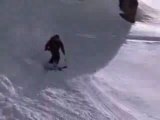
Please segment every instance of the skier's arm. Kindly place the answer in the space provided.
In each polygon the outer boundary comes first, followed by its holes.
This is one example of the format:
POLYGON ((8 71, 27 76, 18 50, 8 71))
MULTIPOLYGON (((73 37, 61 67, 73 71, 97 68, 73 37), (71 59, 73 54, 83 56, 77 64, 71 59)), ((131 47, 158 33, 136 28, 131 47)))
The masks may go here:
POLYGON ((64 46, 62 42, 60 42, 61 46, 62 47, 60 47, 63 54, 65 55, 65 51, 64 46))
POLYGON ((50 50, 50 45, 49 47, 50 41, 50 40, 46 43, 45 48, 45 50, 50 50))

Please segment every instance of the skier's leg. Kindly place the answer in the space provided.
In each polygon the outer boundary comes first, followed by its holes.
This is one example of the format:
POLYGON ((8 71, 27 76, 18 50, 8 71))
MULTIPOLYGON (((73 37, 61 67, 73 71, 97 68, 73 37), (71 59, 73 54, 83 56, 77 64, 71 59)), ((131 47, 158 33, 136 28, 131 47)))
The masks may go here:
POLYGON ((53 64, 54 59, 54 55, 51 51, 51 57, 49 61, 50 64, 53 64))
POLYGON ((52 55, 49 61, 50 64, 53 64, 53 59, 54 61, 53 55, 52 55))
POLYGON ((53 63, 57 65, 59 64, 60 56, 61 55, 58 54, 54 55, 53 59, 53 63))

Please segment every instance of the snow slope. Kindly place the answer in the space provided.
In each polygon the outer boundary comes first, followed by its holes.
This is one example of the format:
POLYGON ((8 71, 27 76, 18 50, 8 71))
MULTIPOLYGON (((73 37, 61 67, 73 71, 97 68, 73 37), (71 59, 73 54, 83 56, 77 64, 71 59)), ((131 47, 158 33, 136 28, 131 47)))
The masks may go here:
MULTIPOLYGON (((156 92, 160 90, 159 81, 159 67, 158 63, 159 59, 159 21, 157 18, 159 13, 155 6, 151 8, 145 0, 140 1, 140 6, 138 12, 138 20, 144 22, 136 22, 133 26, 119 17, 118 0, 81 0, 77 1, 73 0, 33 0, 35 1, 17 0, 12 1, 6 0, 0 2, 0 13, 1 11, 0 33, 1 38, 0 51, 0 120, 160 120, 159 112, 160 98, 159 94, 156 92), (67 53, 67 63, 69 68, 62 72, 48 72, 43 69, 43 64, 48 61, 50 54, 44 51, 44 45, 49 38, 56 33, 60 34, 65 46, 67 53)), ((63 57, 60 64, 64 64, 63 57)))

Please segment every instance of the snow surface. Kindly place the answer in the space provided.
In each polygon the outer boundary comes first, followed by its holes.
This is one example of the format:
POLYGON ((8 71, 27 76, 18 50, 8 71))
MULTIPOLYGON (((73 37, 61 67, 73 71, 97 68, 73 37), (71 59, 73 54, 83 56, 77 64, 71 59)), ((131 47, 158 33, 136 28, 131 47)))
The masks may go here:
MULTIPOLYGON (((118 0, 33 0, 35 1, 27 0, 2 0, 0 3, 0 12, 1 16, 0 21, 0 72, 0 120, 160 120, 160 94, 159 96, 160 86, 159 82, 160 76, 159 71, 160 65, 158 64, 160 60, 160 43, 159 10, 156 6, 160 5, 158 0, 141 0, 137 16, 138 21, 134 24, 128 23, 119 17, 118 0), (60 34, 65 46, 67 53, 67 63, 69 68, 61 72, 47 71, 43 70, 43 65, 47 62, 50 56, 48 52, 44 52, 44 45, 51 36, 56 33, 60 34)), ((63 57, 59 64, 64 64, 63 57)))

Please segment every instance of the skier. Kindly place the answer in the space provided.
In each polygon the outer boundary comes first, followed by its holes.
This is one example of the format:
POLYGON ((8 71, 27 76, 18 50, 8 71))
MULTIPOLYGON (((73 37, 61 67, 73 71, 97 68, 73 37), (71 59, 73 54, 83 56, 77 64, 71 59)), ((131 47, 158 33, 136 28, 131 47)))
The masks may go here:
POLYGON ((57 34, 53 36, 52 36, 48 42, 46 43, 45 47, 45 51, 50 51, 52 56, 51 57, 49 61, 49 63, 54 65, 55 68, 58 68, 58 64, 60 59, 60 55, 59 50, 60 48, 63 54, 64 55, 65 55, 65 51, 64 46, 61 40, 59 35, 57 34))

